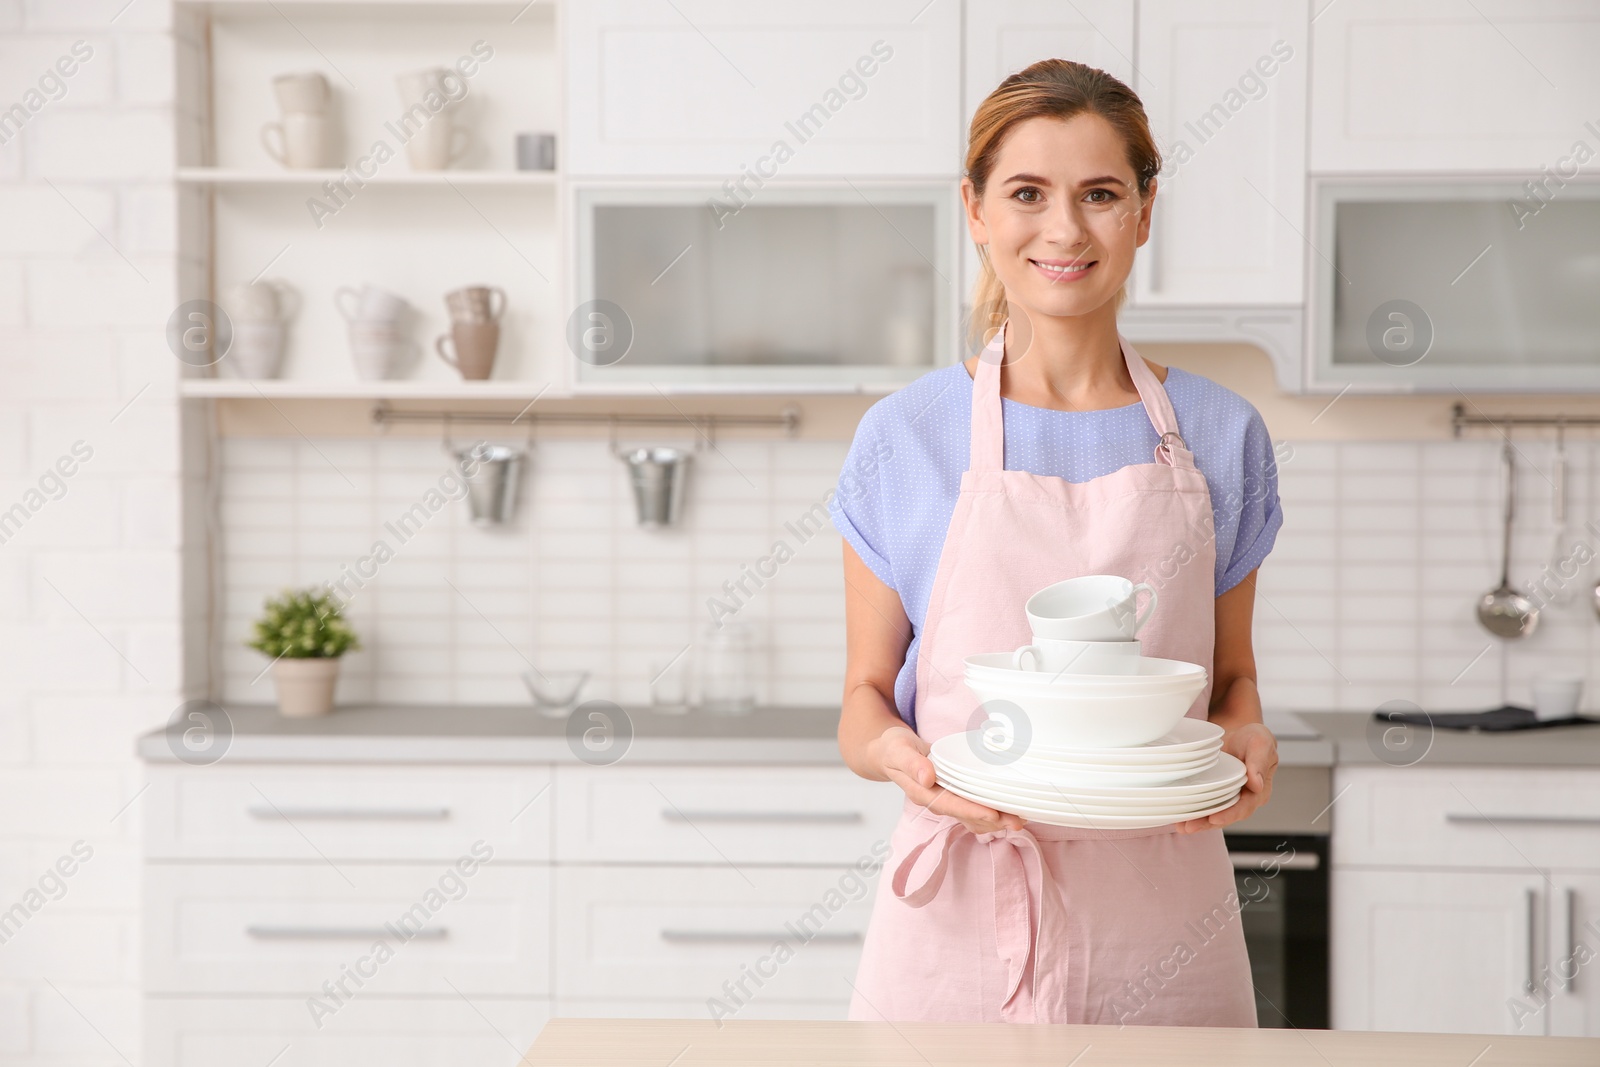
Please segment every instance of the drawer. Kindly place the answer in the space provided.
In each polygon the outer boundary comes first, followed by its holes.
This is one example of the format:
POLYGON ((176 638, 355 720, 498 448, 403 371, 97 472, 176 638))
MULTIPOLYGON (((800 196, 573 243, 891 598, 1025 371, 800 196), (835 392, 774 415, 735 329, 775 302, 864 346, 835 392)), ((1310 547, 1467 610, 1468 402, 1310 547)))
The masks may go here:
POLYGON ((556 769, 556 856, 563 862, 642 862, 727 864, 850 865, 874 855, 874 846, 885 851, 905 795, 892 783, 867 781, 840 767, 781 767, 753 768, 660 766, 562 767, 556 769))
POLYGON ((321 990, 331 1005, 344 997, 420 993, 447 995, 483 993, 510 996, 543 996, 549 992, 550 871, 544 866, 479 865, 475 869, 433 864, 146 864, 144 879, 144 989, 151 993, 281 993, 305 998, 321 990), (324 982, 333 983, 339 998, 325 990, 324 982))
POLYGON ((449 862, 468 852, 476 840, 486 842, 496 859, 545 860, 550 855, 550 767, 541 765, 527 768, 220 765, 190 768, 151 767, 143 805, 146 857, 161 859, 251 858, 320 861, 325 859, 429 859, 449 862))
POLYGON ((759 1011, 762 1005, 799 1001, 849 1001, 877 878, 851 869, 759 867, 572 867, 557 867, 556 994, 561 1000, 650 1000, 669 990, 673 998, 697 1002, 709 1014, 708 1000, 716 998, 734 1012, 759 1011))
POLYGON ((1525 870, 1530 866, 1545 868, 1600 869, 1600 769, 1560 767, 1520 768, 1406 766, 1341 768, 1336 771, 1332 850, 1335 865, 1430 866, 1525 870))
POLYGON ((470 1003, 455 994, 439 998, 356 997, 332 1015, 313 1022, 302 998, 185 998, 147 997, 144 1001, 144 1067, 217 1067, 224 1064, 287 1067, 506 1067, 530 1047, 551 1015, 548 999, 473 997, 470 1003))

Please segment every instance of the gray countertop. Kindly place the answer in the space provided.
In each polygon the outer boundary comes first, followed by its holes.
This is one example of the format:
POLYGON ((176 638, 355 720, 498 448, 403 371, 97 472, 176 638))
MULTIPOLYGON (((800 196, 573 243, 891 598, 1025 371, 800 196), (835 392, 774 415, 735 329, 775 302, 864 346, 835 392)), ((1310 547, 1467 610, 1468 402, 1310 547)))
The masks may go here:
POLYGON ((1422 727, 1401 728, 1399 733, 1387 734, 1394 726, 1377 723, 1369 713, 1333 712, 1300 712, 1298 716, 1329 741, 1335 764, 1450 765, 1503 765, 1600 766, 1600 724, 1550 727, 1504 732, 1488 732, 1422 727))
MULTIPOLYGON (((602 749, 606 757, 625 745, 624 759, 633 763, 705 763, 842 764, 836 739, 838 707, 761 707, 747 715, 661 714, 648 707, 623 708, 592 702, 615 719, 614 723, 575 718, 570 741, 567 720, 541 717, 528 706, 346 706, 323 718, 287 719, 269 705, 232 705, 219 715, 216 705, 197 701, 183 707, 208 714, 216 740, 203 759, 187 758, 182 762, 209 763, 219 750, 229 762, 520 763, 613 762, 593 758, 582 737, 583 730, 611 731, 612 748, 602 749)), ((1269 722, 1280 735, 1280 761, 1287 766, 1329 766, 1333 761, 1333 747, 1325 741, 1305 737, 1269 714, 1269 722)), ((179 762, 184 730, 201 722, 176 715, 169 726, 140 736, 136 752, 150 762, 179 762)))

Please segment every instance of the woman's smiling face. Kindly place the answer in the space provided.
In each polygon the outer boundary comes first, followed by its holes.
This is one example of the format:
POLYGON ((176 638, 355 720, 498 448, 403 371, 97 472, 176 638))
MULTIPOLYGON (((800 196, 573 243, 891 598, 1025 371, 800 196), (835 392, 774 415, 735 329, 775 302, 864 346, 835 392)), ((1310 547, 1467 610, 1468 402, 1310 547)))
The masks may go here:
POLYGON ((981 200, 975 200, 971 179, 963 179, 962 189, 970 235, 977 244, 987 244, 988 258, 1010 301, 1044 316, 1082 316, 1113 300, 1130 273, 1136 248, 1147 240, 1157 182, 1152 180, 1148 196, 1141 200, 1123 140, 1107 120, 1087 111, 1066 120, 1038 116, 1018 124, 1004 137, 981 200))

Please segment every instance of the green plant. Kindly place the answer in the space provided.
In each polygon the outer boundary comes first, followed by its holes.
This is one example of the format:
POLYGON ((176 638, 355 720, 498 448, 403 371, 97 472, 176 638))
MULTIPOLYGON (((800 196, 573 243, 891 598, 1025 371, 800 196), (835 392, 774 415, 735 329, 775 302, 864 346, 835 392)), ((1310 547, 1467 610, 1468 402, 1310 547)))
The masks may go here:
POLYGON ((265 601, 263 615, 254 624, 255 636, 247 645, 273 658, 331 658, 361 647, 357 636, 344 619, 331 593, 313 589, 285 590, 279 597, 270 597, 265 601))

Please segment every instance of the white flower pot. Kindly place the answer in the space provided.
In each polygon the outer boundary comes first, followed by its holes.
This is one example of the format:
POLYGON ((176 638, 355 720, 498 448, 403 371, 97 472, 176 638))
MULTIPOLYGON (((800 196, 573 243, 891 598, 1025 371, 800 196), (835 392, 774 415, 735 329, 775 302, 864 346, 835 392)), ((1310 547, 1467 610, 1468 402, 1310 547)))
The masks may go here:
POLYGON ((339 670, 340 661, 338 657, 325 658, 281 658, 274 663, 272 669, 280 713, 288 717, 312 717, 329 714, 334 707, 334 692, 339 670))

